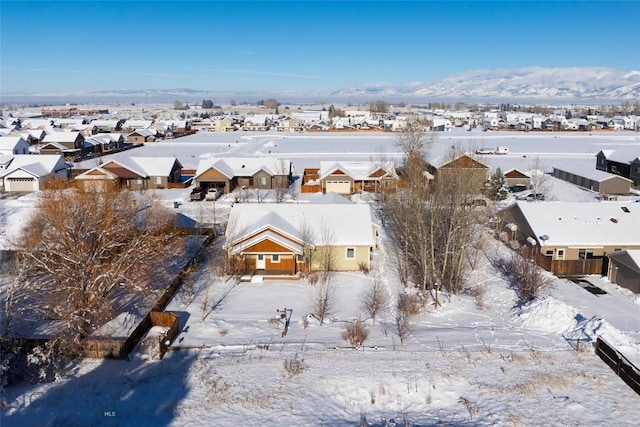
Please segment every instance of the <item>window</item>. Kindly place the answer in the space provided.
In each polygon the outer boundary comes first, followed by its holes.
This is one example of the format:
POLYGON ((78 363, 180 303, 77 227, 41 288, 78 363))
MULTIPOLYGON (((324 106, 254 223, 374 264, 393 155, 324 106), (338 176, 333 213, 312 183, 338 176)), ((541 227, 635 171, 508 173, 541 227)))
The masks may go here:
POLYGON ((553 250, 546 250, 545 252, 545 256, 550 257, 554 256, 553 255, 553 250))
POLYGON ((273 254, 272 256, 271 254, 271 259, 272 263, 278 263, 280 262, 279 255, 277 254, 273 254))
POLYGON ((155 184, 158 185, 162 184, 162 177, 158 176, 156 176, 155 179, 155 184))
POLYGON ((265 186, 267 184, 267 180, 265 176, 261 176, 259 180, 261 186, 265 186))
POLYGON ((591 249, 579 249, 579 259, 585 260, 583 259, 589 259, 593 258, 593 250, 591 249))
POLYGON ((346 248, 346 259, 355 259, 355 248, 346 248))
POLYGON ((137 179, 135 180, 136 184, 141 185, 142 185, 143 182, 142 179, 137 179))
POLYGON ((557 259, 559 260, 563 260, 564 258, 565 250, 563 249, 558 249, 557 252, 557 259))
POLYGON ((297 260, 297 262, 304 262, 304 258, 302 254, 298 254, 296 258, 297 260))

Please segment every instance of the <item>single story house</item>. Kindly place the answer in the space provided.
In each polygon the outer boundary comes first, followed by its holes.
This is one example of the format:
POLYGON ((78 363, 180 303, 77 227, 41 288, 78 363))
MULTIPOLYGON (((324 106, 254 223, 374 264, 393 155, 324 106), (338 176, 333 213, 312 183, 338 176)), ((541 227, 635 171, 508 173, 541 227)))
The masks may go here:
POLYGON ((320 162, 319 177, 323 192, 334 192, 339 194, 348 195, 363 191, 368 192, 395 192, 398 186, 399 177, 396 172, 395 165, 391 162, 355 162, 343 161, 339 162, 329 161, 320 162))
POLYGON ((14 155, 7 163, 7 157, 3 157, 3 166, 0 170, 0 179, 2 182, 2 186, 6 192, 30 192, 42 190, 46 183, 54 179, 69 180, 71 165, 65 162, 61 155, 21 155, 14 155))
POLYGON ((628 250, 624 249, 619 251, 615 251, 607 254, 609 261, 609 265, 607 275, 609 281, 637 293, 640 293, 640 250, 628 250))
POLYGON ((115 184, 131 190, 160 189, 168 188, 173 184, 181 184, 181 176, 182 164, 174 157, 126 157, 122 156, 117 159, 111 159, 100 165, 82 173, 75 177, 75 181, 80 185, 91 186, 97 189, 109 184, 115 184))
POLYGON ((519 201, 501 213, 502 223, 512 234, 512 239, 528 247, 541 266, 554 273, 560 275, 607 274, 607 254, 625 249, 640 249, 640 203, 626 202, 540 202, 532 203, 519 201))
POLYGON ((196 186, 207 188, 215 188, 224 193, 229 193, 238 188, 273 189, 280 188, 284 189, 288 188, 292 181, 292 163, 288 160, 268 158, 209 158, 200 160, 193 180, 196 186))
POLYGON ((376 229, 373 223, 369 204, 333 203, 288 204, 262 204, 240 203, 233 206, 230 213, 224 244, 232 273, 247 275, 296 276, 300 274, 327 269, 333 271, 356 271, 370 268, 372 253, 376 246, 376 229))

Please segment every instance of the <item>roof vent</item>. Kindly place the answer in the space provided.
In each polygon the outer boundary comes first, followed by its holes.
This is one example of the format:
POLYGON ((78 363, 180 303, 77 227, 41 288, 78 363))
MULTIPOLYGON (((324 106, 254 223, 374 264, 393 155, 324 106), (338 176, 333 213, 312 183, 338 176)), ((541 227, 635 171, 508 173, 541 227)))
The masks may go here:
POLYGON ((612 223, 618 223, 618 222, 617 218, 613 217, 611 217, 610 220, 612 223))
POLYGON ((629 213, 631 211, 625 206, 621 206, 621 208, 625 213, 629 213))

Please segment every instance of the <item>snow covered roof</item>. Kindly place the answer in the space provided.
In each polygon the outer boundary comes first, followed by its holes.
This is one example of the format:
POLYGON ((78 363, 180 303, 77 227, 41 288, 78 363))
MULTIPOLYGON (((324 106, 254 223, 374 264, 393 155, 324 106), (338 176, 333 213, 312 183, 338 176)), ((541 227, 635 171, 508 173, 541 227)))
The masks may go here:
POLYGON ((558 167, 554 167, 554 169, 564 171, 576 175, 587 178, 593 181, 602 182, 611 179, 620 179, 632 182, 631 180, 622 176, 614 174, 599 170, 594 168, 593 162, 589 161, 591 162, 585 163, 581 163, 575 162, 571 164, 569 168, 558 167))
POLYGON ((45 155, 27 155, 19 155, 11 156, 12 158, 7 168, 3 171, 2 176, 7 175, 19 169, 27 171, 36 176, 43 176, 68 168, 69 166, 64 160, 62 156, 49 154, 45 155))
POLYGON ((49 142, 75 142, 80 134, 81 133, 73 131, 71 132, 59 131, 46 135, 43 140, 45 143, 49 142))
POLYGON ((273 176, 278 175, 288 175, 291 167, 291 162, 287 160, 268 158, 215 158, 208 157, 201 159, 196 170, 196 178, 210 169, 214 168, 229 178, 236 176, 254 176, 258 171, 263 170, 273 176))
POLYGON ((353 204, 353 202, 342 196, 334 192, 327 192, 327 193, 319 197, 312 199, 309 204, 353 204))
POLYGON ((634 160, 640 158, 640 147, 626 147, 621 149, 611 150, 602 150, 601 153, 605 156, 607 160, 616 162, 621 163, 630 163, 634 160))
POLYGON ((240 203, 233 206, 231 210, 226 233, 227 246, 230 246, 263 230, 274 229, 280 233, 300 242, 307 240, 302 237, 301 229, 308 227, 310 236, 310 243, 315 246, 331 245, 340 246, 348 245, 367 246, 374 246, 373 229, 370 208, 368 204, 268 204, 240 203))
POLYGON ((113 162, 122 166, 130 170, 143 177, 156 176, 168 176, 170 175, 174 165, 177 161, 180 167, 182 167, 179 162, 175 157, 121 157, 117 159, 112 159, 105 163, 113 162))
POLYGON ((547 245, 618 246, 640 245, 640 203, 628 202, 602 202, 598 203, 574 202, 517 202, 517 206, 523 214, 531 229, 542 246, 547 245), (545 239, 539 238, 545 235, 545 239))
MULTIPOLYGON (((0 137, 0 151, 10 151, 14 150, 18 146, 27 144, 25 140, 19 136, 14 137, 0 137)), ((10 154, 9 152, 5 154, 10 154)))
POLYGON ((619 263, 624 265, 637 271, 640 271, 640 249, 623 249, 623 250, 612 252, 607 254, 608 257, 614 259, 619 263))
POLYGON ((346 161, 334 162, 336 161, 321 161, 319 174, 321 180, 332 174, 337 170, 339 170, 350 176, 353 180, 369 180, 374 178, 370 175, 382 168, 388 175, 396 176, 394 162, 386 162, 383 164, 379 162, 368 162, 346 161))

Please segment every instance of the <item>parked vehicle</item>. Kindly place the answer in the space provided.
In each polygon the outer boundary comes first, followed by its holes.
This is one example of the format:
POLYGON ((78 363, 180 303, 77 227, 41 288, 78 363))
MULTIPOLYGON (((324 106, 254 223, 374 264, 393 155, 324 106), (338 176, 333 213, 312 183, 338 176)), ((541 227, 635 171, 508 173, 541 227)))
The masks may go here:
POLYGON ((221 192, 217 190, 219 189, 214 188, 209 188, 206 193, 205 199, 208 201, 216 201, 221 194, 221 192))
POLYGON ((509 191, 512 193, 519 193, 527 190, 527 186, 522 184, 517 184, 510 187, 509 186, 509 191))
POLYGON ((203 188, 201 187, 196 187, 194 188, 193 188, 190 194, 190 200, 193 201, 199 201, 203 200, 205 196, 205 192, 203 188))
POLYGON ((491 155, 496 154, 501 155, 505 154, 509 154, 509 147, 501 146, 499 146, 495 148, 481 148, 477 150, 476 149, 476 154, 487 154, 491 155))
POLYGON ((526 200, 529 201, 544 201, 545 199, 545 198, 544 194, 540 193, 531 193, 526 196, 526 200))

